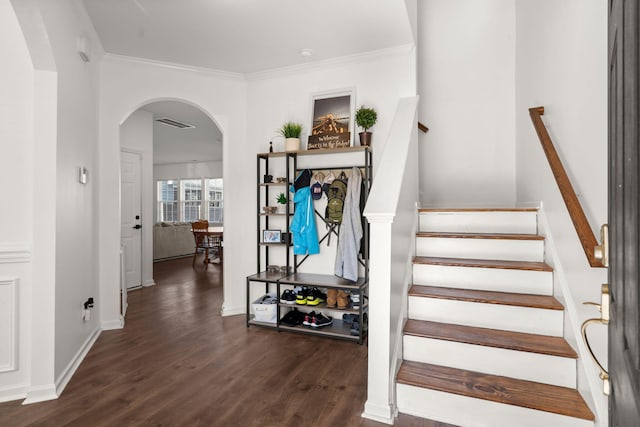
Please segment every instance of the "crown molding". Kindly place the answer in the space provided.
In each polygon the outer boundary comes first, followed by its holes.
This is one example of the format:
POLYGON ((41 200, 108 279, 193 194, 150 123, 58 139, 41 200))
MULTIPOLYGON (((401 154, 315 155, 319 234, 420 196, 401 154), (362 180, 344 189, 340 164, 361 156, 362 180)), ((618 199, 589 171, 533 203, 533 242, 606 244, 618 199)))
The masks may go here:
POLYGON ((415 44, 411 43, 403 45, 345 56, 338 57, 295 65, 277 68, 245 74, 245 78, 249 81, 253 81, 298 74, 306 72, 315 71, 319 69, 364 62, 374 61, 383 58, 387 58, 397 56, 403 56, 415 52, 415 44))
POLYGON ((245 81, 245 76, 241 73, 231 72, 195 66, 148 59, 124 55, 110 53, 106 53, 103 57, 103 60, 111 62, 122 63, 132 63, 163 68, 171 70, 184 71, 193 73, 204 74, 223 79, 239 81, 245 81))

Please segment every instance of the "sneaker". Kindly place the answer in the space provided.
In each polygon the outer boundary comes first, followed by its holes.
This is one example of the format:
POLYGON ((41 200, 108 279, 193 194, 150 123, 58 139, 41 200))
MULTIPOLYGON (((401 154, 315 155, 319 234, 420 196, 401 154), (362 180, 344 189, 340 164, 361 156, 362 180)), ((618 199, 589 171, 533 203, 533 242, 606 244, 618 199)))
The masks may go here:
POLYGON ((296 302, 296 296, 293 291, 289 289, 285 289, 282 293, 281 297, 280 298, 280 303, 282 303, 290 305, 294 305, 296 302))
POLYGON ((308 290, 306 287, 302 287, 296 294, 296 304, 301 305, 305 305, 307 304, 307 300, 308 290))
POLYGON ((359 321, 359 317, 358 314, 346 313, 342 315, 343 323, 347 325, 351 325, 359 321))
POLYGON ((351 307, 354 309, 359 309, 360 305, 360 294, 356 291, 352 291, 350 298, 351 300, 351 307))
POLYGON ((359 336, 361 328, 362 328, 363 332, 367 332, 367 313, 363 313, 363 325, 360 325, 359 319, 356 319, 355 323, 354 321, 350 330, 350 334, 353 336, 359 336))
POLYGON ((296 308, 287 312, 282 318, 280 322, 288 326, 294 327, 302 324, 305 318, 305 313, 300 312, 296 308))
POLYGON ((327 296, 316 287, 315 287, 308 291, 306 299, 306 304, 311 306, 315 306, 323 302, 325 302, 327 296))
POLYGON ((312 326, 313 320, 315 316, 315 311, 311 311, 313 312, 307 313, 305 314, 304 319, 302 324, 306 326, 312 326))
POLYGON ((331 317, 326 316, 321 313, 318 313, 314 316, 313 317, 311 326, 315 328, 318 328, 326 326, 332 324, 333 320, 331 317))

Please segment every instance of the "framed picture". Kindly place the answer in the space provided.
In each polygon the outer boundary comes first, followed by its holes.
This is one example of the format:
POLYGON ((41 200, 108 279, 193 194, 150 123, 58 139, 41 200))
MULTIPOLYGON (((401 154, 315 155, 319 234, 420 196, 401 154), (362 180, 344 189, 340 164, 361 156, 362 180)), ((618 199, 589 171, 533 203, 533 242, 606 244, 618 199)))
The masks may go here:
POLYGON ((263 230, 263 243, 281 243, 281 230, 268 229, 264 229, 266 230, 263 230))
POLYGON ((312 122, 307 144, 307 150, 322 149, 329 149, 353 146, 354 108, 354 89, 345 89, 343 90, 319 93, 312 95, 312 122))

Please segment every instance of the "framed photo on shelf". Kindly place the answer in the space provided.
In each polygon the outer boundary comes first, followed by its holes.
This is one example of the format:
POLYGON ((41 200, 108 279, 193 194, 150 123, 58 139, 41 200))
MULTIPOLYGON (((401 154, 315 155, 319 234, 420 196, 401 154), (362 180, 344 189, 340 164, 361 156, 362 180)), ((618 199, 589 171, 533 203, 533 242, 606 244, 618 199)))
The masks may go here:
POLYGON ((319 93, 312 95, 312 120, 307 145, 307 150, 324 149, 331 149, 353 146, 354 111, 354 89, 345 89, 341 90, 319 93))
POLYGON ((281 230, 270 229, 267 229, 263 230, 263 243, 281 243, 281 230))

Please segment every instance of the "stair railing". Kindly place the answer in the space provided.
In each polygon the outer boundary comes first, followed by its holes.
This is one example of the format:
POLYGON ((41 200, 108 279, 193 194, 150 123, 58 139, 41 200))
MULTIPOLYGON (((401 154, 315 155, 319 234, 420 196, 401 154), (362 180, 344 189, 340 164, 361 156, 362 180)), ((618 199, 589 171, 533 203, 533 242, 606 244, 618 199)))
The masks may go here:
POLYGON ((598 243, 564 167, 551 139, 542 119, 544 112, 544 106, 534 107, 529 109, 530 116, 555 179, 572 221, 590 266, 596 268, 601 268, 607 266, 594 254, 601 249, 598 243))

